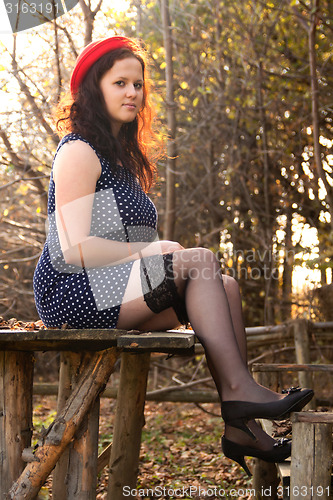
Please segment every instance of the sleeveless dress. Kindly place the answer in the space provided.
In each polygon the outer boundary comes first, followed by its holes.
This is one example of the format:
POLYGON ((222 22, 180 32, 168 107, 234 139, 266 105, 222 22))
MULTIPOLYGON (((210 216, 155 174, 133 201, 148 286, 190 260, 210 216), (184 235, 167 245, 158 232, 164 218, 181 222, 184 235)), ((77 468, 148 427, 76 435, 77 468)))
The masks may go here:
MULTIPOLYGON (((65 263, 61 249, 55 219, 55 185, 51 172, 48 203, 48 234, 43 250, 35 270, 33 284, 36 306, 39 316, 47 327, 60 327, 65 324, 74 328, 115 328, 117 324, 120 308, 134 261, 121 264, 92 268, 85 268, 65 263)), ((108 160, 102 157, 90 143, 78 134, 71 133, 63 138, 59 144, 55 157, 63 145, 69 141, 80 140, 90 145, 99 158, 102 171, 97 183, 94 197, 90 235, 123 242, 143 241, 148 242, 157 240, 157 212, 153 203, 142 189, 137 180, 125 167, 110 164, 108 160)))

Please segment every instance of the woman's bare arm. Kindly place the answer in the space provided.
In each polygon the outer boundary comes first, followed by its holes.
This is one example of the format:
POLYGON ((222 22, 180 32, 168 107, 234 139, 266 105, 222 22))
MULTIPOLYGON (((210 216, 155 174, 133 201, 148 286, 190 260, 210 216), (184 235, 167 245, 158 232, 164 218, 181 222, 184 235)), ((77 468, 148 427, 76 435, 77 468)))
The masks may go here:
POLYGON ((53 173, 55 184, 56 221, 62 250, 66 263, 86 267, 94 267, 110 265, 137 259, 143 256, 153 255, 175 251, 183 248, 178 243, 170 241, 140 242, 127 243, 110 240, 100 237, 90 235, 91 222, 96 183, 101 173, 101 168, 99 160, 92 148, 85 142, 79 140, 66 143, 59 152, 54 162, 53 173))

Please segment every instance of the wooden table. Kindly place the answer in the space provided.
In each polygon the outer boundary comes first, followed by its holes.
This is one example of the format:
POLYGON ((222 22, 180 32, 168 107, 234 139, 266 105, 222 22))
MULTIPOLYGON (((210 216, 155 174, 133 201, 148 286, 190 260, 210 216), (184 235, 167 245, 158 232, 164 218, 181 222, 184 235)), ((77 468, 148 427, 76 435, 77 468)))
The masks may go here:
POLYGON ((142 332, 111 329, 107 330, 73 330, 68 329, 30 331, 0 330, 0 497, 18 500, 35 498, 54 466, 52 494, 54 500, 88 500, 96 498, 97 455, 99 411, 99 398, 115 366, 117 359, 121 356, 121 365, 114 431, 110 460, 108 498, 114 500, 123 499, 123 486, 136 487, 142 427, 144 423, 144 406, 151 351, 181 355, 194 353, 195 336, 192 331, 142 332), (34 351, 61 351, 57 416, 44 434, 35 449, 31 449, 34 351))

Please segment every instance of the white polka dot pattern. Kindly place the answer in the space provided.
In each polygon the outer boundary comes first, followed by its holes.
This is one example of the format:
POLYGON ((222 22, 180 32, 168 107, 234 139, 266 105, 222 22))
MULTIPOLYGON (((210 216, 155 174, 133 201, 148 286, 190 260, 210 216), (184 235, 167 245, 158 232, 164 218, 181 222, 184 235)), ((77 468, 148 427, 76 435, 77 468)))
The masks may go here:
MULTIPOLYGON (((51 175, 49 190, 48 212, 49 220, 49 230, 46 242, 35 271, 33 283, 37 312, 47 327, 59 327, 65 323, 76 328, 114 328, 117 323, 120 307, 133 263, 89 269, 84 269, 66 264, 63 259, 55 222, 55 186, 51 175)), ((103 170, 97 183, 92 216, 91 235, 119 241, 153 241, 157 239, 157 213, 154 205, 141 188, 137 180, 126 168, 114 165, 104 158, 91 146, 99 158, 103 170)), ((81 140, 89 144, 86 140, 77 134, 69 134, 60 141, 56 154, 67 141, 81 140)))

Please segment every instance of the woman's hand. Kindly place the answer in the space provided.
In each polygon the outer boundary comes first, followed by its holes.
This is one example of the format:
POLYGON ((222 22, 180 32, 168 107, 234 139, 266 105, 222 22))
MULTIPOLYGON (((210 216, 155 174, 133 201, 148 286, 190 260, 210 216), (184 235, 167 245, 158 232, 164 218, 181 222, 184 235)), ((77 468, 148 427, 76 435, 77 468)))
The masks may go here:
POLYGON ((163 254, 170 253, 175 251, 184 250, 184 247, 177 242, 165 240, 158 241, 160 242, 161 248, 163 254))
MULTIPOLYGON (((135 259, 143 257, 148 257, 148 256, 165 254, 170 253, 181 250, 184 250, 184 247, 177 242, 166 240, 160 240, 148 244, 139 250, 139 254, 133 256, 135 259)), ((138 245, 142 245, 142 243, 135 243, 131 244, 131 248, 137 252, 138 250, 138 245)))

